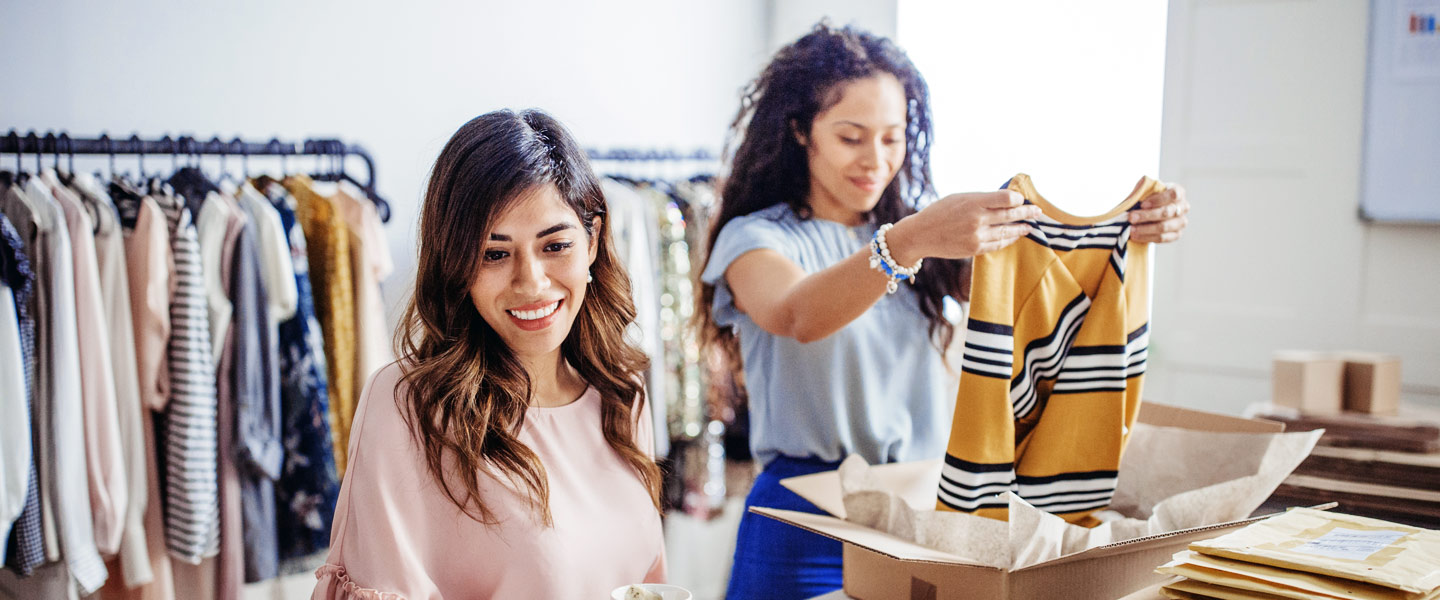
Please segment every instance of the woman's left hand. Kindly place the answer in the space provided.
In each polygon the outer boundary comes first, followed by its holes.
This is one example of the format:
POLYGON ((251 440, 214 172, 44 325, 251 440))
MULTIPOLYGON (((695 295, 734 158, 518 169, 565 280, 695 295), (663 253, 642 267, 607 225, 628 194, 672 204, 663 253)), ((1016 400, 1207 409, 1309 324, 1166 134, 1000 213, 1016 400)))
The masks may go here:
POLYGON ((1151 194, 1142 200, 1141 209, 1130 213, 1130 222, 1133 226, 1130 240, 1137 242, 1171 242, 1179 239, 1188 222, 1187 215, 1190 208, 1184 188, 1177 184, 1173 184, 1168 189, 1151 194))

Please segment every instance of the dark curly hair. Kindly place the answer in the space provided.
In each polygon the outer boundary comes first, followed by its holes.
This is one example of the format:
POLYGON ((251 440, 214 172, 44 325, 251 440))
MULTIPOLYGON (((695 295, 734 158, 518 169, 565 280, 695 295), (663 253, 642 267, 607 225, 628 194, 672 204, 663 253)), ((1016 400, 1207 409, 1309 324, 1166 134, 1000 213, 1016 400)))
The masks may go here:
MULTIPOLYGON (((886 72, 899 80, 908 101, 905 160, 867 217, 873 222, 895 222, 911 214, 935 196, 929 164, 933 133, 927 83, 903 51, 887 38, 848 26, 836 29, 823 19, 807 34, 779 51, 760 75, 745 88, 740 109, 731 126, 726 152, 728 159, 717 213, 708 236, 706 262, 720 232, 729 221, 780 203, 787 204, 804 219, 813 215, 807 203, 810 181, 807 150, 796 140, 796 132, 808 137, 815 115, 839 102, 843 84, 886 72)), ((931 340, 942 353, 954 336, 954 327, 943 315, 944 296, 968 301, 969 260, 926 259, 923 274, 913 285, 923 314, 929 319, 931 340)), ((733 367, 740 364, 733 330, 719 328, 712 315, 715 287, 701 282, 696 319, 704 344, 720 343, 733 367)))

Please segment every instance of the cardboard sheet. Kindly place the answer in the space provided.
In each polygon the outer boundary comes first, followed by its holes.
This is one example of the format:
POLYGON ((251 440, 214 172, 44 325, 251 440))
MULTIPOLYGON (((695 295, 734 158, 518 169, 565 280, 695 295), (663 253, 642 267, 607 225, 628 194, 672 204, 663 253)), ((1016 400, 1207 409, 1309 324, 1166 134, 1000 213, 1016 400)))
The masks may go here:
POLYGON ((1076 526, 1034 507, 1012 493, 1005 494, 1010 506, 1010 522, 933 509, 941 461, 871 467, 856 455, 847 459, 836 473, 824 473, 785 480, 787 488, 850 522, 978 564, 1015 571, 1101 546, 1194 527, 1246 519, 1310 452, 1321 433, 1240 433, 1201 431, 1137 423, 1120 470, 1119 483, 1112 507, 1122 515, 1093 529, 1076 526), (841 494, 838 508, 834 502, 836 485, 841 494))

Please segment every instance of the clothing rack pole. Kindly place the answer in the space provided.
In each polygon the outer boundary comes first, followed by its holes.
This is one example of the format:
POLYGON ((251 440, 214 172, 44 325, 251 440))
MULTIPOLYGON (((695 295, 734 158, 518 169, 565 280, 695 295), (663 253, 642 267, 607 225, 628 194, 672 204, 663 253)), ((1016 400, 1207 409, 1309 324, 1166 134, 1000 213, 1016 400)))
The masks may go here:
MULTIPOLYGON (((390 214, 389 203, 380 197, 376 189, 376 168, 372 156, 361 146, 334 139, 307 139, 300 143, 282 141, 276 138, 263 142, 249 142, 237 137, 227 142, 217 136, 205 141, 186 135, 173 138, 167 134, 160 139, 142 139, 135 135, 125 138, 112 138, 103 133, 97 138, 73 138, 63 131, 57 134, 51 130, 41 137, 33 129, 23 136, 12 128, 6 135, 0 137, 0 154, 23 154, 66 156, 82 155, 195 156, 201 155, 224 156, 357 156, 366 164, 368 176, 367 183, 360 185, 375 204, 382 220, 388 222, 390 214)), ((344 177, 343 160, 338 173, 344 177)))

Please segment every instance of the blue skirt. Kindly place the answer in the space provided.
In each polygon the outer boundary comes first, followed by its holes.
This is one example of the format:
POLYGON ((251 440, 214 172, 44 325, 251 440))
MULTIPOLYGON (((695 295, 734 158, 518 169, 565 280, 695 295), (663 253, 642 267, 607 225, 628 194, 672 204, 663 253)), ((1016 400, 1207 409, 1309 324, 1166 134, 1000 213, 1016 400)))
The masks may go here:
POLYGON ((771 518, 749 512, 751 505, 820 514, 826 513, 781 485, 780 480, 790 477, 837 469, 840 463, 782 457, 770 462, 757 478, 747 498, 739 529, 727 600, 747 600, 770 599, 785 600, 806 599, 842 588, 842 543, 771 518))

